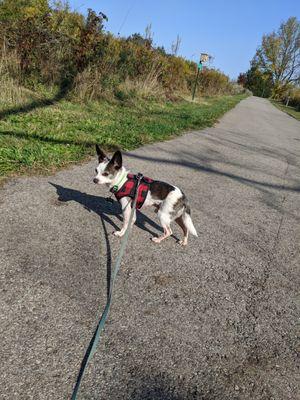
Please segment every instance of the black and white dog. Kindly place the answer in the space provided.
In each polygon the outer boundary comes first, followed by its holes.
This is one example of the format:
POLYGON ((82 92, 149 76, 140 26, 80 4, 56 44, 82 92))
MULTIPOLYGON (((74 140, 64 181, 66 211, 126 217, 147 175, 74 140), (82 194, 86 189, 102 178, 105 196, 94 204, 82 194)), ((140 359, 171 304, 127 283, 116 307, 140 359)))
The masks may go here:
MULTIPOLYGON (((190 215, 190 208, 187 202, 187 199, 183 192, 177 187, 164 182, 154 180, 147 178, 143 178, 138 189, 137 208, 154 206, 164 232, 160 237, 152 237, 153 242, 158 243, 170 236, 172 233, 170 225, 173 220, 182 228, 184 235, 183 239, 179 243, 184 246, 187 245, 188 233, 198 236, 190 215)), ((96 170, 96 175, 93 181, 96 184, 106 184, 115 195, 121 204, 123 215, 123 226, 121 230, 113 233, 117 236, 123 236, 128 226, 131 210, 130 204, 133 200, 135 189, 138 180, 136 175, 131 175, 127 169, 122 165, 122 155, 120 151, 116 151, 111 159, 96 145, 99 164, 96 170)), ((133 219, 133 225, 136 219, 135 213, 133 219)))

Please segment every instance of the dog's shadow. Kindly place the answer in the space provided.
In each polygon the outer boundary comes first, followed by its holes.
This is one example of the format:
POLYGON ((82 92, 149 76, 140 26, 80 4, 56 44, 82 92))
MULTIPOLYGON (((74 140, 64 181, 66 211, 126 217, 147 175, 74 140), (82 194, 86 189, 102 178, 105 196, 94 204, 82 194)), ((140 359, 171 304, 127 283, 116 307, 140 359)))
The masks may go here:
MULTIPOLYGON (((82 205, 86 210, 90 212, 94 212, 100 216, 102 220, 106 222, 111 225, 114 229, 118 230, 120 229, 110 217, 111 216, 116 217, 119 221, 123 221, 121 207, 117 201, 110 202, 104 197, 87 194, 75 189, 63 187, 63 186, 49 182, 56 189, 59 201, 62 202, 75 201, 82 205)), ((157 224, 141 212, 137 210, 137 219, 135 224, 139 228, 146 231, 152 235, 157 237, 157 232, 152 231, 149 227, 150 227, 163 233, 163 229, 157 224)))
MULTIPOLYGON (((103 230, 107 249, 107 258, 106 262, 107 272, 107 297, 109 297, 111 277, 111 269, 112 257, 109 236, 106 224, 107 223, 112 226, 115 230, 119 230, 119 228, 110 216, 116 217, 121 223, 123 220, 121 207, 117 201, 110 202, 104 197, 87 194, 75 189, 63 187, 63 186, 49 182, 56 189, 59 202, 65 202, 74 201, 82 205, 88 212, 94 212, 99 215, 103 230)), ((153 236, 157 236, 157 234, 150 229, 146 224, 155 229, 161 232, 163 231, 161 227, 145 215, 139 211, 137 211, 137 219, 135 224, 140 228, 148 232, 153 236)))

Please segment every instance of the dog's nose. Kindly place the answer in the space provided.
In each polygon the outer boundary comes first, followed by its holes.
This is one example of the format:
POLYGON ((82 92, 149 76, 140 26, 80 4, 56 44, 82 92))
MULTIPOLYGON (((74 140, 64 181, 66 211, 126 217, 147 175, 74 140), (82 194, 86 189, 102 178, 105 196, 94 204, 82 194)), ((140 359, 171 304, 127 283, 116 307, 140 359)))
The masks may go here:
POLYGON ((98 179, 96 178, 94 178, 93 181, 96 185, 98 183, 98 179))

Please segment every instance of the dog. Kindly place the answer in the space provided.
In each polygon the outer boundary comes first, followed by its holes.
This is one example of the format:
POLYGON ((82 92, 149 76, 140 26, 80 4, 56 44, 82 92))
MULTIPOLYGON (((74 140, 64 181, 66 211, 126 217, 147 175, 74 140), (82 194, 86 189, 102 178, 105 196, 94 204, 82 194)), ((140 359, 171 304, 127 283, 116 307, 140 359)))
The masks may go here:
MULTIPOLYGON (((170 225, 174 220, 180 227, 184 234, 183 239, 178 242, 182 245, 186 247, 189 233, 195 236, 198 236, 192 221, 190 208, 185 194, 177 187, 161 181, 153 180, 149 178, 143 177, 140 182, 136 205, 137 209, 150 206, 154 207, 159 219, 164 232, 161 236, 152 238, 152 242, 159 243, 173 234, 170 225)), ((129 173, 129 171, 123 166, 122 155, 120 151, 116 151, 113 155, 111 159, 96 144, 96 150, 99 164, 95 170, 96 175, 92 181, 96 184, 103 184, 107 185, 120 203, 122 208, 123 216, 123 226, 121 230, 114 232, 115 236, 122 237, 125 233, 128 226, 131 212, 131 205, 136 191, 135 189, 138 181, 138 177, 129 173)), ((132 225, 136 222, 136 210, 132 220, 132 225)))

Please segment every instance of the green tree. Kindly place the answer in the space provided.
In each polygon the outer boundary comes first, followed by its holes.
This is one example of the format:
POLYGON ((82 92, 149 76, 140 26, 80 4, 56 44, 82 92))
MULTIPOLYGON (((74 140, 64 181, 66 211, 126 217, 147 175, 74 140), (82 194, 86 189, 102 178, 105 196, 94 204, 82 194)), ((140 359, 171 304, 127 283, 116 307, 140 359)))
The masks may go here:
POLYGON ((273 85, 273 96, 276 97, 282 92, 289 83, 300 83, 300 23, 296 17, 291 17, 285 22, 281 24, 279 30, 263 36, 262 42, 256 53, 252 63, 259 70, 263 73, 267 74, 271 77, 273 85))
POLYGON ((255 96, 264 97, 270 97, 272 92, 273 85, 271 73, 267 72, 262 72, 253 62, 251 67, 243 77, 244 79, 244 84, 243 86, 250 90, 255 96))
POLYGON ((51 18, 50 22, 52 31, 68 37, 78 42, 80 35, 81 31, 84 27, 85 20, 83 15, 75 11, 72 11, 68 3, 61 1, 55 1, 52 8, 51 13, 51 18))

